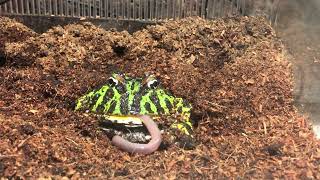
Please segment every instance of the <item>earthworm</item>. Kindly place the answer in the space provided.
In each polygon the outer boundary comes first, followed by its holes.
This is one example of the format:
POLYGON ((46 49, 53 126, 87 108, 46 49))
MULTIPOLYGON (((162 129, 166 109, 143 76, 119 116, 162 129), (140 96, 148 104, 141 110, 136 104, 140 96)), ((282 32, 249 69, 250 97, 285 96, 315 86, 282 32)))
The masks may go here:
POLYGON ((152 153, 157 150, 161 143, 162 142, 161 133, 157 125, 152 119, 151 117, 146 115, 143 115, 139 117, 142 121, 151 135, 151 139, 149 143, 147 144, 132 143, 121 137, 117 135, 112 138, 112 143, 119 148, 127 152, 133 153, 148 154, 152 153))

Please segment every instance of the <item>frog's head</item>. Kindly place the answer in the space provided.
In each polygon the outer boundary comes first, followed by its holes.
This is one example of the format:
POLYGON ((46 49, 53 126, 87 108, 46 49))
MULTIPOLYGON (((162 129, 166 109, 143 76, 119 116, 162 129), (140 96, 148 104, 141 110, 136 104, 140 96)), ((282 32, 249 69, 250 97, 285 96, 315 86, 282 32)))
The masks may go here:
POLYGON ((121 115, 138 114, 147 114, 151 115, 164 114, 170 114, 175 110, 179 113, 183 113, 183 111, 190 111, 191 106, 181 98, 176 98, 169 92, 161 87, 160 81, 153 75, 147 75, 143 78, 132 78, 123 74, 117 73, 113 73, 107 81, 107 83, 100 88, 92 91, 78 99, 75 109, 90 112, 101 114, 121 115))

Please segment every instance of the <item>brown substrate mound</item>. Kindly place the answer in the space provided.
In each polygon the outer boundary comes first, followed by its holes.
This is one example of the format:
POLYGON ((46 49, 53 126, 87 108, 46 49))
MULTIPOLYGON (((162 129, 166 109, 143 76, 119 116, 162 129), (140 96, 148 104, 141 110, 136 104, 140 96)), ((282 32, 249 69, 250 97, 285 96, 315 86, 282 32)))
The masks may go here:
MULTIPOLYGON (((56 27, 43 34, 28 38, 21 42, 7 43, 4 50, 9 61, 0 69, 0 176, 30 176, 103 177, 123 176, 128 178, 141 177, 190 178, 201 177, 205 178, 238 177, 246 178, 297 177, 320 178, 320 143, 315 138, 305 118, 297 113, 293 105, 291 65, 283 55, 284 48, 272 29, 262 17, 239 17, 209 21, 198 18, 189 18, 177 21, 171 21, 162 25, 152 26, 131 35, 125 32, 106 31, 89 23, 56 27), (150 156, 130 155, 120 151, 112 145, 106 135, 97 128, 96 119, 72 111, 73 103, 80 95, 93 88, 104 83, 114 69, 133 76, 140 76, 147 72, 156 74, 161 80, 163 85, 177 95, 188 99, 194 106, 194 118, 198 123, 195 133, 196 139, 199 144, 194 150, 186 151, 174 145, 164 147, 150 156)), ((5 27, 22 26, 11 20, 0 29, 0 33, 8 31, 5 27)))
POLYGON ((6 43, 19 42, 24 41, 29 38, 32 37, 36 36, 36 33, 24 25, 9 18, 5 17, 1 17, 0 26, 0 66, 4 64, 6 60, 6 58, 4 54, 5 49, 5 45, 6 43))

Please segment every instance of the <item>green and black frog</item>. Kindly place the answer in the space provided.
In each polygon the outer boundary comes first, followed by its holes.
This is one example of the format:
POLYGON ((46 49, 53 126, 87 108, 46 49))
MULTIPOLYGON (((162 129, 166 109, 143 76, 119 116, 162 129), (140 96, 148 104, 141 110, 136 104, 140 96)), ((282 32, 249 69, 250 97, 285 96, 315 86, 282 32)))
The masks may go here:
POLYGON ((119 129, 128 129, 129 134, 126 138, 131 141, 146 141, 148 138, 146 131, 141 131, 143 124, 139 118, 129 118, 138 115, 149 115, 157 122, 160 127, 163 122, 158 122, 157 119, 170 119, 170 124, 167 129, 173 130, 175 139, 179 142, 182 138, 184 142, 187 139, 192 141, 193 125, 190 118, 192 108, 191 104, 184 99, 179 97, 176 97, 161 87, 161 82, 152 75, 146 76, 143 78, 133 78, 120 73, 113 73, 105 85, 91 91, 79 98, 76 103, 75 110, 93 114, 101 119, 102 124, 109 125, 113 128, 105 129, 119 135, 119 129), (139 135, 132 136, 133 132, 139 135), (141 129, 137 131, 133 130, 139 128, 141 129))

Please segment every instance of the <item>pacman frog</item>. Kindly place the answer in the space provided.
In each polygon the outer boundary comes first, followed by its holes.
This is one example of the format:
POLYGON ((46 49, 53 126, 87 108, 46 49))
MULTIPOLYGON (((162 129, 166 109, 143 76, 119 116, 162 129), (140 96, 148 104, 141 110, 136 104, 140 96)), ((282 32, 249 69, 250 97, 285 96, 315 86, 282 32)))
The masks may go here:
MULTIPOLYGON (((153 75, 148 75, 143 78, 133 78, 120 73, 113 73, 109 78, 106 84, 85 94, 76 101, 75 110, 92 114, 99 117, 103 124, 110 125, 112 131, 117 134, 119 129, 128 129, 129 134, 126 138, 132 141, 144 141, 149 140, 145 130, 142 136, 140 131, 135 131, 130 129, 143 128, 143 122, 138 118, 132 118, 136 115, 148 115, 154 119, 171 119, 171 123, 168 127, 176 132, 174 136, 176 140, 188 138, 186 139, 192 139, 193 125, 190 118, 192 108, 191 104, 184 99, 173 95, 168 91, 162 88, 160 81, 153 75), (137 139, 137 135, 132 136, 133 132, 140 133, 137 139)), ((155 121, 160 124, 163 122, 155 121)), ((104 129, 110 131, 110 129, 104 129)))

